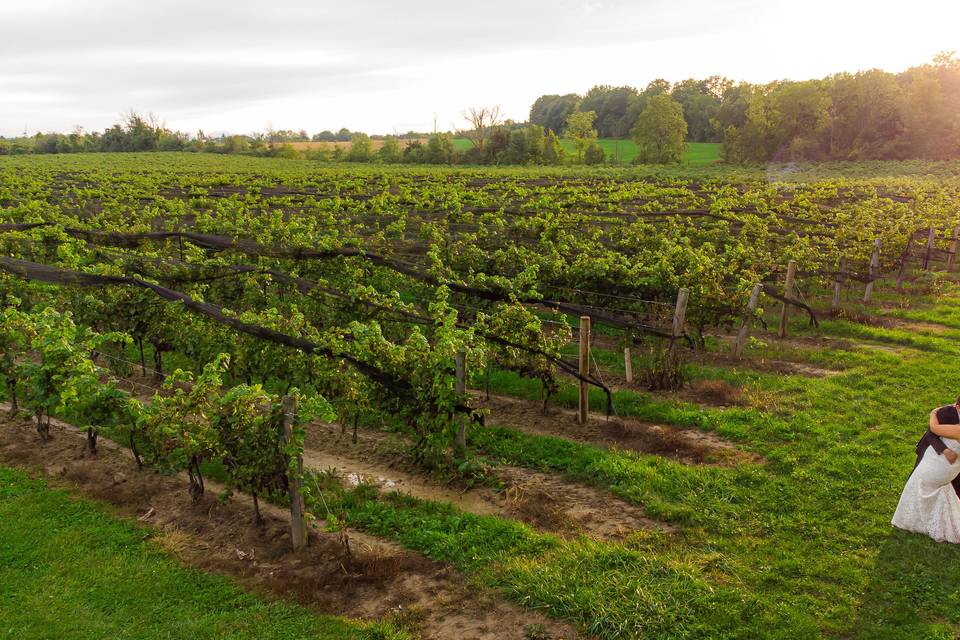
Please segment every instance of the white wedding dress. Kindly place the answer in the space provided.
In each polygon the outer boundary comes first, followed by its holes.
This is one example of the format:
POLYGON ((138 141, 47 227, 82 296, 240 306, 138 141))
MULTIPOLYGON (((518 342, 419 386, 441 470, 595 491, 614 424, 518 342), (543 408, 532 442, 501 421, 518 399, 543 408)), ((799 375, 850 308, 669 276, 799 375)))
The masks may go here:
MULTIPOLYGON (((931 447, 927 447, 920 462, 906 483, 892 521, 893 526, 909 531, 926 534, 938 542, 960 543, 960 500, 950 482, 960 473, 960 457, 955 464, 950 464, 944 456, 939 454, 931 447)), ((956 452, 960 453, 960 441, 948 438, 942 438, 945 445, 956 452)))

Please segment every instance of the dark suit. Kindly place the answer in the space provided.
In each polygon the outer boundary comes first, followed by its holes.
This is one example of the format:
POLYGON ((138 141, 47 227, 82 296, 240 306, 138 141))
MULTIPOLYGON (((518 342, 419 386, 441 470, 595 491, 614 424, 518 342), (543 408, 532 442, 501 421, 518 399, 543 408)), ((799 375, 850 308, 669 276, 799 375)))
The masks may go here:
MULTIPOLYGON (((942 455, 947 448, 941 438, 928 429, 919 442, 916 448, 916 459, 915 468, 920 462, 927 447, 932 447, 938 455, 942 455)), ((960 413, 954 405, 948 405, 937 410, 937 418, 940 424, 960 424, 960 413)), ((960 496, 960 475, 951 482, 959 498, 960 496)))

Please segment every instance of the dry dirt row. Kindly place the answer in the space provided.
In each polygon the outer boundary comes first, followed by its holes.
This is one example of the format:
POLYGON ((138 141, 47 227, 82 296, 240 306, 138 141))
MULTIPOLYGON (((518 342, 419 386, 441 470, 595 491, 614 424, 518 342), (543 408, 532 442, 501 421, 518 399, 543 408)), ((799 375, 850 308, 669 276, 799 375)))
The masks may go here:
POLYGON ((646 517, 642 508, 615 497, 608 491, 572 481, 560 475, 509 466, 498 466, 490 471, 501 488, 497 490, 485 485, 466 487, 444 482, 418 472, 404 461, 399 453, 405 446, 384 434, 360 431, 356 444, 335 425, 311 425, 307 434, 304 462, 307 467, 319 471, 335 470, 341 481, 351 487, 361 482, 378 487, 382 492, 399 491, 421 499, 449 503, 468 513, 519 520, 540 531, 566 537, 584 535, 601 540, 619 540, 638 530, 654 528, 669 532, 674 531, 672 526, 646 517))

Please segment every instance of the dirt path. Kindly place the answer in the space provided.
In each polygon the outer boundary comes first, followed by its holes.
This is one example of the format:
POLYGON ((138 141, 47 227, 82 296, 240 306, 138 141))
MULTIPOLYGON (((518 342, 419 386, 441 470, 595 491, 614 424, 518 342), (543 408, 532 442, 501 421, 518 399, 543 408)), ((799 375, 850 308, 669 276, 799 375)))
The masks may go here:
POLYGON ((252 503, 246 496, 234 496, 224 502, 215 497, 221 487, 208 481, 206 495, 194 504, 186 493, 186 479, 137 469, 128 452, 101 438, 99 455, 91 457, 84 450, 84 435, 71 426, 54 421, 51 442, 41 443, 31 423, 23 419, 0 423, 4 436, 0 441, 0 461, 46 475, 53 484, 114 505, 125 517, 135 518, 158 531, 157 541, 187 564, 203 570, 234 576, 249 589, 295 600, 327 613, 363 619, 400 617, 414 621, 423 638, 441 640, 480 639, 522 640, 531 625, 542 625, 553 639, 581 638, 573 628, 507 602, 490 590, 477 591, 458 571, 391 543, 348 530, 349 550, 341 543, 339 535, 311 530, 309 547, 301 553, 289 552, 289 516, 284 510, 264 504, 265 525, 259 529, 252 524, 252 503))
POLYGON ((557 436, 575 441, 630 450, 641 453, 660 455, 688 464, 720 464, 725 465, 762 461, 759 457, 741 450, 731 443, 710 432, 647 423, 631 418, 614 416, 608 419, 602 414, 591 412, 586 425, 576 423, 576 411, 550 406, 546 415, 542 413, 540 404, 505 396, 492 395, 488 401, 479 393, 475 397, 476 406, 490 410, 489 423, 514 427, 528 433, 557 436))
POLYGON ((362 482, 376 486, 382 491, 399 491, 421 499, 449 503, 466 512, 523 521, 541 532, 557 534, 565 537, 583 535, 602 540, 618 540, 638 530, 654 528, 669 531, 675 530, 670 525, 647 518, 642 508, 613 496, 609 491, 568 480, 560 475, 509 466, 499 466, 491 471, 504 488, 498 492, 488 486, 460 487, 442 482, 407 467, 396 452, 405 446, 392 441, 387 434, 360 431, 356 444, 336 426, 316 424, 308 427, 304 460, 305 465, 315 470, 334 470, 345 485, 352 486, 362 482))

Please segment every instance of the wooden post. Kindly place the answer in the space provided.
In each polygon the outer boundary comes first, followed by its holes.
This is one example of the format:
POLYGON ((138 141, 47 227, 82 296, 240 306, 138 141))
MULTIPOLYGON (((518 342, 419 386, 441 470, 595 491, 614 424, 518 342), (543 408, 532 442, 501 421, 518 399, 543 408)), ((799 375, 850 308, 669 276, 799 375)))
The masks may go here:
POLYGON ((633 381, 632 360, 631 347, 624 347, 624 356, 625 378, 627 383, 632 383, 633 381))
MULTIPOLYGON (((583 379, 589 375, 589 348, 591 336, 591 320, 590 316, 583 315, 580 319, 579 365, 579 374, 583 379)), ((579 383, 578 423, 582 424, 586 424, 588 415, 589 407, 588 385, 582 378, 579 383)))
MULTIPOLYGON (((455 391, 459 399, 464 398, 466 393, 466 352, 462 349, 457 352, 455 359, 455 370, 456 376, 455 391)), ((462 416, 459 419, 460 424, 455 438, 455 449, 458 454, 462 454, 466 449, 466 423, 462 416)))
POLYGON ((749 331, 758 303, 762 287, 761 283, 757 283, 753 288, 741 326, 738 332, 734 348, 734 354, 736 358, 740 359, 749 335, 749 331))
POLYGON ((673 321, 672 334, 672 338, 675 339, 683 335, 684 331, 685 315, 689 297, 689 288, 681 288, 678 292, 673 321))
POLYGON ((841 295, 843 284, 845 280, 845 261, 843 257, 839 257, 837 265, 837 270, 838 272, 834 284, 833 295, 831 303, 831 311, 832 315, 837 315, 840 310, 841 295))
POLYGON ((923 266, 924 270, 930 270, 932 253, 935 241, 935 230, 933 226, 931 226, 928 233, 928 237, 924 259, 924 263, 923 266))
POLYGON ((956 256, 958 249, 960 246, 960 224, 954 230, 950 247, 950 253, 947 258, 947 264, 946 269, 948 273, 953 271, 953 269, 956 263, 956 256))
MULTIPOLYGON (((795 260, 789 260, 788 265, 784 289, 784 297, 789 299, 794 288, 795 275, 797 266, 795 260)), ((784 301, 781 313, 778 334, 778 338, 786 338, 789 313, 789 304, 784 301)))
MULTIPOLYGON (((297 551, 306 547, 307 539, 307 529, 305 517, 305 508, 303 496, 301 492, 303 465, 302 455, 298 455, 295 464, 295 477, 288 477, 288 481, 291 517, 291 535, 293 550, 297 551)), ((283 424, 282 422, 281 442, 285 448, 291 440, 296 407, 294 398, 290 396, 284 396, 282 400, 283 424)))
POLYGON ((865 288, 864 300, 864 304, 871 304, 875 281, 879 276, 879 259, 880 249, 882 242, 878 237, 874 242, 872 254, 871 254, 869 275, 870 279, 865 288))

